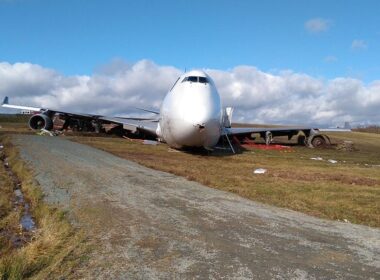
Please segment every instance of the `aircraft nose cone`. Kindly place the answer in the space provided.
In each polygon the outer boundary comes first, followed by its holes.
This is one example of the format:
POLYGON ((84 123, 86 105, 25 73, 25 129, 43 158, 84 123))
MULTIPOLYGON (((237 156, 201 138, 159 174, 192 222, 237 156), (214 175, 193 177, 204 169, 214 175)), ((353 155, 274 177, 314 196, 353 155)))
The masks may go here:
POLYGON ((201 84, 197 83, 189 84, 184 83, 180 88, 177 95, 172 94, 170 100, 172 107, 169 113, 171 117, 170 121, 166 127, 166 139, 172 146, 179 147, 201 147, 212 148, 218 141, 220 134, 220 125, 221 109, 220 98, 213 84, 201 84))

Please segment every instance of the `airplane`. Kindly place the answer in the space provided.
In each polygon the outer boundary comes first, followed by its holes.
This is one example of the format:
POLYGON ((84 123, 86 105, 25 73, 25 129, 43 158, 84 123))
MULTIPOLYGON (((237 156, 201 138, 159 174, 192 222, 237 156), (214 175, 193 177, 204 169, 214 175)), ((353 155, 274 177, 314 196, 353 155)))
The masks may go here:
POLYGON ((311 146, 323 146, 329 141, 328 137, 320 133, 319 129, 311 127, 231 127, 233 107, 222 107, 221 99, 214 82, 210 76, 201 70, 193 70, 180 76, 168 92, 163 101, 159 112, 142 109, 141 110, 154 114, 155 117, 149 118, 117 117, 109 117, 100 115, 84 114, 68 112, 52 109, 9 104, 9 98, 5 97, 1 107, 25 110, 36 112, 29 120, 29 127, 34 130, 53 130, 53 116, 59 116, 65 120, 63 128, 78 128, 82 130, 88 129, 99 132, 104 124, 114 124, 122 127, 123 131, 144 137, 150 137, 166 143, 172 148, 181 149, 199 147, 209 150, 213 150, 219 141, 224 138, 228 143, 233 153, 235 153, 230 137, 236 137, 237 139, 252 138, 254 133, 265 139, 266 144, 270 144, 275 136, 288 136, 289 141, 294 135, 299 135, 302 143, 311 146))

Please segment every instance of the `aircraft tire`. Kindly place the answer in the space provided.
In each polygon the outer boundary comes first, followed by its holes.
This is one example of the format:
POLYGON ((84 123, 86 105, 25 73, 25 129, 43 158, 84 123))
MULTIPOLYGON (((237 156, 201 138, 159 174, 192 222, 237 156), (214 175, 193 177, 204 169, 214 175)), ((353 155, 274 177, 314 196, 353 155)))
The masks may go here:
POLYGON ((316 148, 325 147, 327 143, 324 137, 320 135, 316 135, 318 136, 314 136, 311 142, 312 146, 316 148))

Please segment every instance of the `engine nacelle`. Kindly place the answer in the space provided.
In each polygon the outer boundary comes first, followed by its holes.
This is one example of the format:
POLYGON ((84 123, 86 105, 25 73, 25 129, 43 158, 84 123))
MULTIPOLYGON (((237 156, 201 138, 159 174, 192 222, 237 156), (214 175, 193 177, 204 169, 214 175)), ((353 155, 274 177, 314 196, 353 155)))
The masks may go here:
POLYGON ((50 130, 53 128, 53 122, 51 118, 44 114, 39 114, 32 116, 29 120, 29 126, 30 128, 35 130, 39 130, 43 129, 50 130))

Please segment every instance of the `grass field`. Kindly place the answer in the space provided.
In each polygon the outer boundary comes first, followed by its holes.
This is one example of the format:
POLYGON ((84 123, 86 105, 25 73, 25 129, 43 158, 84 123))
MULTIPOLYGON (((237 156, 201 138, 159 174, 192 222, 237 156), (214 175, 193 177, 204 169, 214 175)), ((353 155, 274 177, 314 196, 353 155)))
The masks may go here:
MULTIPOLYGON (((338 150, 334 147, 326 149, 314 149, 298 146, 293 146, 290 152, 285 151, 250 149, 236 155, 226 154, 222 155, 179 152, 168 148, 164 143, 156 146, 142 144, 141 142, 112 137, 99 137, 69 136, 68 139, 96 147, 124 158, 132 160, 149 167, 179 175, 217 189, 232 192, 249 199, 306 213, 319 217, 337 220, 346 220, 352 223, 363 224, 380 228, 380 134, 373 133, 354 132, 350 133, 329 133, 334 144, 347 140, 353 141, 356 151, 350 151, 338 150), (266 168, 268 173, 259 175, 252 172, 258 168, 266 168), (330 159, 338 161, 334 164, 326 161, 330 159), (321 161, 310 159, 321 156, 321 161)), ((5 133, 31 133, 26 128, 25 124, 2 123, 5 133)))
POLYGON ((376 227, 380 227, 380 135, 363 133, 346 133, 342 134, 330 134, 334 143, 343 139, 354 141, 357 151, 350 152, 333 149, 312 149, 304 147, 293 147, 291 152, 281 151, 250 149, 240 154, 219 156, 179 152, 168 149, 168 145, 162 144, 156 146, 144 145, 139 142, 116 138, 92 137, 75 137, 70 139, 113 153, 118 156, 135 161, 146 166, 179 175, 217 189, 232 192, 252 200, 299 211, 319 217, 352 222, 376 227), (268 170, 266 174, 252 174, 256 168, 264 168, 268 170), (311 160, 312 157, 323 157, 322 161, 311 160), (338 160, 335 164, 329 163, 328 159, 338 160))

